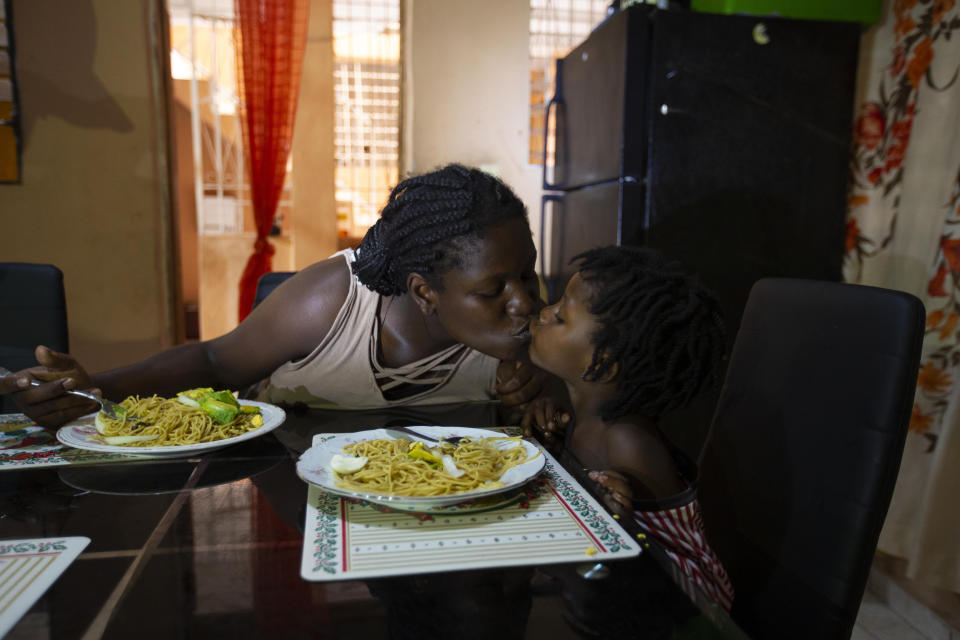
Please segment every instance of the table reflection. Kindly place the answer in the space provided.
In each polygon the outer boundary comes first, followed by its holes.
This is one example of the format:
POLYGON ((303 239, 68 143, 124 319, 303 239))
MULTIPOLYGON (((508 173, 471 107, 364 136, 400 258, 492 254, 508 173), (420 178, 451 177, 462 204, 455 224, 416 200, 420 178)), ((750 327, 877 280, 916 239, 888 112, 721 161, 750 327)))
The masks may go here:
MULTIPOLYGON (((90 545, 13 629, 8 638, 181 638, 328 638, 576 638, 745 637, 722 611, 687 585, 652 544, 634 560, 464 571, 334 582, 306 582, 300 576, 307 485, 295 474, 295 463, 315 434, 350 432, 384 426, 429 424, 489 427, 497 424, 495 404, 467 404, 454 406, 413 407, 370 412, 319 411, 290 406, 286 423, 271 434, 196 458, 10 470, 0 471, 0 504, 4 539, 80 535, 92 538, 90 545)), ((585 488, 590 484, 574 460, 560 459, 585 488)))

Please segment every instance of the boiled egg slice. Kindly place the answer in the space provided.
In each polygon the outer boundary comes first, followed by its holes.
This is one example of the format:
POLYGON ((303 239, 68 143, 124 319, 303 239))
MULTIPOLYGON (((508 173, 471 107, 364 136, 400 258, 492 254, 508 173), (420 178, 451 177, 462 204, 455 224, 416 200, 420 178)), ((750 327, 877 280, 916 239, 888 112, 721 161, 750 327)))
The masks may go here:
POLYGON ((368 463, 368 457, 362 456, 346 456, 339 454, 335 454, 331 460, 331 468, 338 473, 353 473, 363 468, 368 463))
POLYGON ((445 453, 441 458, 443 466, 447 474, 457 479, 466 473, 457 467, 452 457, 445 453))

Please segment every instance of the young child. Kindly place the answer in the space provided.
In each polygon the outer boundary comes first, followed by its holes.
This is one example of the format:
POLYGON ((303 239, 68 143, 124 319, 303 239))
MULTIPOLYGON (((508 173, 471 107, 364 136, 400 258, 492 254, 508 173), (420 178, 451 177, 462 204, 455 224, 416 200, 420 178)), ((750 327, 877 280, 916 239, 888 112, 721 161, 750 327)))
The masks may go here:
POLYGON ((567 428, 565 449, 583 466, 594 470, 589 476, 606 490, 606 505, 623 517, 631 517, 659 543, 682 571, 727 610, 732 604, 733 588, 722 565, 707 543, 695 491, 695 466, 664 438, 655 421, 667 411, 684 406, 700 391, 718 380, 726 333, 715 298, 699 281, 652 249, 610 246, 579 254, 579 267, 558 303, 544 308, 531 326, 530 356, 533 363, 565 380, 573 408, 573 426, 567 428))

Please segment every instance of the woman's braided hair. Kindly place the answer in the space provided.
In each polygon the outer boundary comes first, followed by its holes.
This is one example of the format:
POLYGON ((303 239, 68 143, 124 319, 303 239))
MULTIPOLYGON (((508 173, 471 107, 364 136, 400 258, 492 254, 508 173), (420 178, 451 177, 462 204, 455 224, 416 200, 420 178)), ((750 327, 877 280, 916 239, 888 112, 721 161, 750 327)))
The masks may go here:
POLYGON ((362 284, 382 295, 398 295, 407 292, 407 276, 413 272, 420 273, 434 288, 441 289, 440 276, 451 268, 462 266, 462 255, 476 244, 492 226, 516 218, 526 220, 526 210, 521 200, 499 179, 482 171, 457 164, 450 164, 432 172, 408 178, 397 184, 391 193, 378 221, 368 230, 359 247, 353 269, 362 284))
POLYGON ((660 253, 650 248, 610 246, 591 250, 576 256, 581 276, 590 288, 590 312, 597 317, 599 328, 593 338, 595 348, 591 364, 583 376, 585 380, 599 380, 616 365, 615 396, 601 410, 601 417, 606 421, 635 412, 655 420, 668 411, 686 405, 701 391, 717 383, 722 373, 721 366, 726 347, 726 331, 717 300, 709 289, 697 278, 687 273, 678 262, 667 261, 660 253))

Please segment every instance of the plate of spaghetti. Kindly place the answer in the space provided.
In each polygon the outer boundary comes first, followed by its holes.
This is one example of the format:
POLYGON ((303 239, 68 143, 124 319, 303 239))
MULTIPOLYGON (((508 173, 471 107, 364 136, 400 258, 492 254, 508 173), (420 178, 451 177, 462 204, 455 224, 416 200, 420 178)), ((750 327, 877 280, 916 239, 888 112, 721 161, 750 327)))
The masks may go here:
POLYGON ((327 434, 321 441, 302 454, 297 464, 297 473, 303 480, 333 494, 365 500, 403 511, 431 512, 441 508, 510 491, 533 479, 545 467, 545 458, 538 446, 518 437, 509 437, 495 431, 465 427, 415 426, 411 430, 436 439, 458 437, 459 441, 436 443, 413 436, 394 437, 387 429, 376 429, 347 434, 327 434))
POLYGON ((228 417, 213 416, 195 403, 191 406, 176 398, 169 399, 156 396, 146 397, 131 396, 119 404, 127 409, 126 420, 113 420, 100 413, 90 414, 60 428, 56 437, 61 443, 71 447, 101 452, 156 456, 181 457, 202 453, 258 437, 275 429, 285 421, 285 412, 279 407, 266 403, 244 400, 234 400, 236 412, 228 417))

